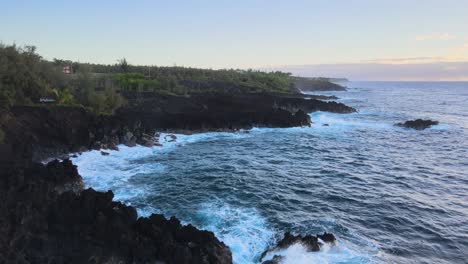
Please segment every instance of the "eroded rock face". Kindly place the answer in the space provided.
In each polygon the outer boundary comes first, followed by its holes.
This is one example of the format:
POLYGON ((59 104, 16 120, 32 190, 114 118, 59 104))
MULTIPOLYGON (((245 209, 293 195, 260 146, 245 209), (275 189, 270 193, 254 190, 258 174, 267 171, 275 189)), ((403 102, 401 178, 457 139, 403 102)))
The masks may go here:
POLYGON ((6 135, 5 145, 0 150, 13 161, 18 160, 31 159, 38 162, 49 157, 66 157, 68 153, 73 152, 85 151, 91 149, 107 149, 118 150, 117 145, 122 144, 133 146, 137 144, 150 145, 153 141, 152 137, 155 133, 155 129, 142 126, 138 119, 124 121, 118 116, 98 116, 78 107, 55 106, 43 107, 20 106, 11 108, 11 118, 2 125, 6 135))
POLYGON ((437 121, 429 120, 417 119, 415 120, 410 120, 403 123, 399 123, 395 124, 397 126, 419 130, 423 130, 430 127, 434 125, 438 125, 440 123, 437 121))
POLYGON ((338 113, 351 113, 357 111, 353 108, 337 102, 327 102, 314 99, 305 99, 301 96, 283 96, 267 94, 236 95, 222 94, 204 94, 202 95, 194 95, 190 97, 162 96, 147 99, 118 110, 116 114, 126 120, 140 120, 144 127, 150 127, 159 130, 200 132, 215 131, 236 131, 242 129, 249 129, 253 127, 286 127, 309 126, 311 122, 307 113, 318 111, 324 111, 338 113))
POLYGON ((91 189, 83 190, 81 179, 75 167, 68 159, 62 162, 54 161, 46 165, 31 163, 13 167, 3 164, 0 173, 0 212, 0 263, 154 263, 158 261, 165 263, 232 263, 231 251, 210 232, 201 231, 190 225, 184 226, 174 217, 168 220, 160 215, 153 215, 148 218, 137 218, 136 210, 132 207, 113 201, 113 193, 109 191, 105 193, 91 189))
MULTIPOLYGON (((309 235, 304 236, 300 235, 294 235, 288 232, 287 232, 281 240, 277 242, 277 244, 272 248, 268 249, 262 253, 260 260, 261 262, 269 252, 270 253, 280 250, 285 249, 295 244, 299 243, 303 245, 309 252, 315 252, 319 251, 322 244, 321 240, 326 243, 335 243, 336 240, 333 234, 329 233, 325 233, 321 235, 320 234, 315 236, 309 235)), ((276 255, 270 260, 262 262, 264 264, 273 264, 280 263, 283 258, 284 257, 276 255)))
POLYGON ((312 123, 307 113, 318 111, 324 111, 338 113, 351 113, 357 111, 353 108, 333 101, 327 102, 314 99, 305 99, 300 96, 283 96, 267 94, 238 95, 214 94, 206 94, 192 97, 166 96, 161 96, 143 101, 139 101, 127 107, 119 109, 114 116, 97 116, 78 107, 54 106, 45 107, 29 106, 19 106, 11 108, 11 118, 1 126, 6 133, 6 146, 0 146, 0 152, 5 152, 7 157, 12 157, 12 160, 29 158, 38 161, 48 157, 57 157, 72 152, 85 151, 89 149, 108 149, 117 150, 120 143, 129 146, 141 145, 150 146, 156 144, 154 137, 156 131, 187 131, 196 132, 219 131, 234 131, 256 127, 285 127, 308 126, 312 123))

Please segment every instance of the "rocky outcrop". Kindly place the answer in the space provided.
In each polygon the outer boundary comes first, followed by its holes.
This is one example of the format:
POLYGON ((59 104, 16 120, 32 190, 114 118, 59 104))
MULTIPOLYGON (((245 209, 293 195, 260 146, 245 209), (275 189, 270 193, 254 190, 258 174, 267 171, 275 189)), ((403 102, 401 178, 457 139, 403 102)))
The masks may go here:
POLYGON ((163 263, 232 263, 231 254, 227 246, 218 240, 211 232, 201 231, 190 225, 184 226, 174 217, 168 220, 160 215, 153 215, 148 218, 138 218, 134 208, 112 200, 113 196, 111 191, 104 193, 95 191, 91 189, 83 190, 83 185, 75 167, 68 159, 62 162, 54 161, 46 165, 34 163, 3 167, 0 173, 0 212, 0 263, 154 263, 159 261, 163 263))
POLYGON ((142 126, 138 119, 125 121, 117 116, 100 116, 90 113, 79 107, 52 106, 46 107, 19 106, 11 108, 10 118, 2 124, 6 135, 3 148, 4 156, 12 160, 31 159, 37 161, 50 157, 59 157, 71 152, 85 151, 91 149, 118 149, 117 145, 122 144, 129 146, 141 145, 152 146, 154 139, 155 129, 142 126))
POLYGON ((165 129, 178 131, 182 130, 199 132, 210 131, 233 131, 241 129, 248 129, 254 127, 283 127, 310 126, 310 118, 306 113, 317 111, 326 111, 338 113, 350 113, 356 110, 343 104, 335 102, 326 102, 314 99, 305 99, 301 96, 283 96, 268 94, 236 95, 216 94, 205 94, 188 97, 162 96, 140 101, 127 107, 118 110, 117 115, 126 120, 132 120, 139 119, 144 127, 150 127, 156 129, 165 129))
POLYGON ((305 92, 308 91, 345 91, 346 87, 343 86, 332 82, 328 79, 324 78, 309 78, 293 77, 294 84, 294 88, 299 91, 305 92))
MULTIPOLYGON (((261 256, 260 261, 262 261, 268 253, 272 253, 279 250, 285 249, 295 244, 301 244, 310 252, 316 252, 320 250, 320 248, 323 244, 323 242, 328 243, 335 243, 336 240, 333 234, 329 233, 325 233, 321 235, 311 236, 313 235, 300 236, 302 235, 293 235, 287 231, 282 239, 277 242, 275 246, 263 252, 261 256)), ((264 264, 275 264, 280 263, 283 257, 276 254, 272 259, 262 262, 264 264)))
POLYGON ((334 96, 318 95, 307 95, 303 97, 307 99, 326 100, 335 100, 339 99, 338 97, 334 96))
MULTIPOLYGON (((231 253, 228 248, 211 233, 198 230, 192 226, 182 226, 175 217, 168 220, 159 215, 137 219, 135 209, 113 200, 112 192, 102 193, 89 189, 83 191, 83 183, 74 165, 68 160, 51 162, 46 165, 34 162, 64 154, 92 149, 117 149, 119 144, 130 146, 137 144, 148 146, 161 144, 154 138, 156 130, 184 130, 197 131, 222 130, 229 131, 254 127, 285 127, 310 125, 310 119, 307 113, 315 111, 329 111, 339 113, 349 113, 356 110, 342 104, 292 96, 288 97, 272 95, 250 95, 240 96, 218 95, 188 97, 166 96, 138 102, 118 111, 116 115, 100 116, 90 113, 79 107, 49 106, 45 107, 29 106, 19 106, 11 108, 11 112, 0 114, 2 137, 0 144, 0 263, 155 263, 159 261, 165 263, 232 263, 231 253)), ((103 150, 102 155, 110 153, 103 150)))
POLYGON ((410 120, 403 123, 399 123, 395 124, 397 126, 414 129, 419 130, 423 130, 430 127, 434 125, 438 125, 440 123, 437 121, 429 120, 417 119, 415 120, 410 120))
POLYGON ((352 113, 354 109, 343 104, 331 101, 327 102, 314 99, 305 99, 299 96, 284 96, 265 94, 243 95, 215 95, 211 94, 188 97, 168 96, 162 96, 132 103, 127 107, 119 109, 115 115, 105 116, 100 116, 90 113, 79 107, 51 106, 46 107, 28 106, 18 106, 11 109, 10 117, 3 124, 2 129, 5 133, 5 143, 0 146, 1 155, 12 160, 28 158, 39 161, 49 157, 59 157, 67 153, 84 151, 90 149, 117 149, 119 144, 130 146, 140 145, 151 146, 157 143, 154 137, 156 131, 186 131, 195 132, 218 131, 236 131, 240 129, 249 129, 253 127, 283 127, 308 126, 312 123, 307 113, 318 111, 325 111, 339 113, 352 113))

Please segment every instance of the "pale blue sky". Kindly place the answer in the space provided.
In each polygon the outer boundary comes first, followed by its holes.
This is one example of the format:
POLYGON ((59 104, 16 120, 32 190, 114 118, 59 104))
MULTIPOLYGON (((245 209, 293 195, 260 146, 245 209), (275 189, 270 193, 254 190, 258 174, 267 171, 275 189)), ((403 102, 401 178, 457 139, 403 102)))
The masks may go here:
POLYGON ((0 0, 0 41, 4 43, 34 44, 45 58, 60 58, 76 60, 83 62, 115 63, 118 58, 125 57, 133 64, 176 65, 215 68, 262 68, 298 65, 368 63, 400 64, 405 63, 432 63, 436 61, 452 62, 468 61, 468 0, 346 0, 300 1, 251 0, 143 1, 45 1, 0 0))

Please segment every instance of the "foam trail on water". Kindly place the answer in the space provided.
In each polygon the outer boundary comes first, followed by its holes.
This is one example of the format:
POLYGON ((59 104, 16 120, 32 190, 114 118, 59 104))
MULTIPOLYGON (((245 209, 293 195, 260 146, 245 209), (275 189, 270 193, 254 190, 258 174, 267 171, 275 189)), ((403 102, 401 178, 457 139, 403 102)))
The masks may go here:
POLYGON ((86 187, 91 187, 97 190, 102 191, 113 190, 116 200, 127 201, 134 197, 143 195, 145 190, 141 188, 130 188, 129 178, 139 175, 143 175, 149 173, 160 172, 165 169, 161 164, 153 163, 136 163, 133 161, 155 154, 153 149, 139 146, 132 148, 120 145, 119 151, 105 150, 110 154, 107 156, 102 156, 100 151, 95 150, 83 153, 72 159, 73 163, 78 166, 78 173, 82 176, 86 187))
MULTIPOLYGON (((288 128, 284 129, 270 128, 254 128, 248 133, 208 133, 189 135, 174 135, 178 138, 173 142, 169 134, 160 134, 159 141, 162 146, 146 147, 141 146, 131 147, 119 145, 119 151, 105 150, 110 155, 103 156, 100 151, 96 150, 85 152, 72 159, 84 181, 86 186, 101 191, 112 190, 115 195, 114 199, 131 205, 136 198, 141 198, 149 195, 153 191, 133 180, 140 176, 158 177, 165 170, 165 166, 153 160, 142 163, 142 159, 150 158, 171 151, 177 147, 204 141, 237 139, 255 136, 264 133, 278 132, 291 133, 310 128, 288 128)), ((199 207, 194 216, 189 218, 185 224, 191 223, 201 229, 205 229, 214 232, 217 237, 230 247, 233 254, 233 260, 235 264, 245 264, 258 263, 261 253, 273 244, 276 231, 268 225, 265 218, 254 208, 237 207, 221 201, 203 204, 199 207)), ((284 255, 286 263, 366 263, 364 256, 342 242, 339 246, 330 248, 324 247, 322 251, 317 253, 308 253, 299 244, 274 254, 284 255)), ((149 204, 138 209, 139 216, 148 216, 153 213, 164 213, 164 208, 156 208, 149 204)))
POLYGON ((310 115, 313 129, 326 129, 326 131, 330 131, 332 129, 336 130, 337 129, 343 130, 344 129, 360 128, 373 129, 392 129, 393 125, 389 123, 376 122, 371 120, 366 120, 365 116, 368 115, 369 117, 373 113, 354 113, 343 115, 345 114, 339 114, 324 112, 315 112, 310 115))
POLYGON ((177 147, 198 142, 223 139, 223 140, 241 138, 249 136, 247 133, 234 133, 214 132, 212 133, 203 133, 191 135, 172 134, 162 133, 158 136, 161 146, 145 147, 138 145, 134 147, 128 147, 123 145, 119 145, 119 150, 103 150, 110 154, 104 157, 99 150, 94 150, 82 153, 71 159, 74 164, 78 166, 78 172, 82 176, 86 187, 91 187, 97 190, 102 191, 113 190, 116 199, 131 204, 132 197, 143 197, 148 190, 141 186, 134 188, 128 179, 144 175, 156 175, 164 171, 164 166, 154 161, 142 163, 140 160, 146 158, 154 157, 170 151, 177 147), (176 135, 175 141, 168 135, 176 135))

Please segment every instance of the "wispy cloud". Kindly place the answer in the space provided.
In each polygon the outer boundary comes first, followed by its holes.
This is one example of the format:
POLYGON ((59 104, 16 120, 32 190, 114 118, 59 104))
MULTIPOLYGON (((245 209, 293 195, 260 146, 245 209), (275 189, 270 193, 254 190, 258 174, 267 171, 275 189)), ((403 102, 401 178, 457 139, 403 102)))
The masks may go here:
POLYGON ((444 61, 448 61, 449 59, 445 57, 410 57, 406 58, 388 58, 374 59, 361 61, 364 63, 369 63, 388 64, 405 64, 424 63, 428 63, 444 61))
POLYGON ((361 61, 360 63, 386 64, 395 65, 418 64, 427 64, 445 62, 468 62, 468 43, 467 45, 458 47, 450 54, 446 56, 434 57, 423 57, 401 58, 390 58, 374 59, 361 61))
POLYGON ((432 34, 420 35, 416 36, 415 39, 417 41, 422 41, 439 40, 452 40, 457 38, 458 37, 449 33, 430 33, 432 34))

